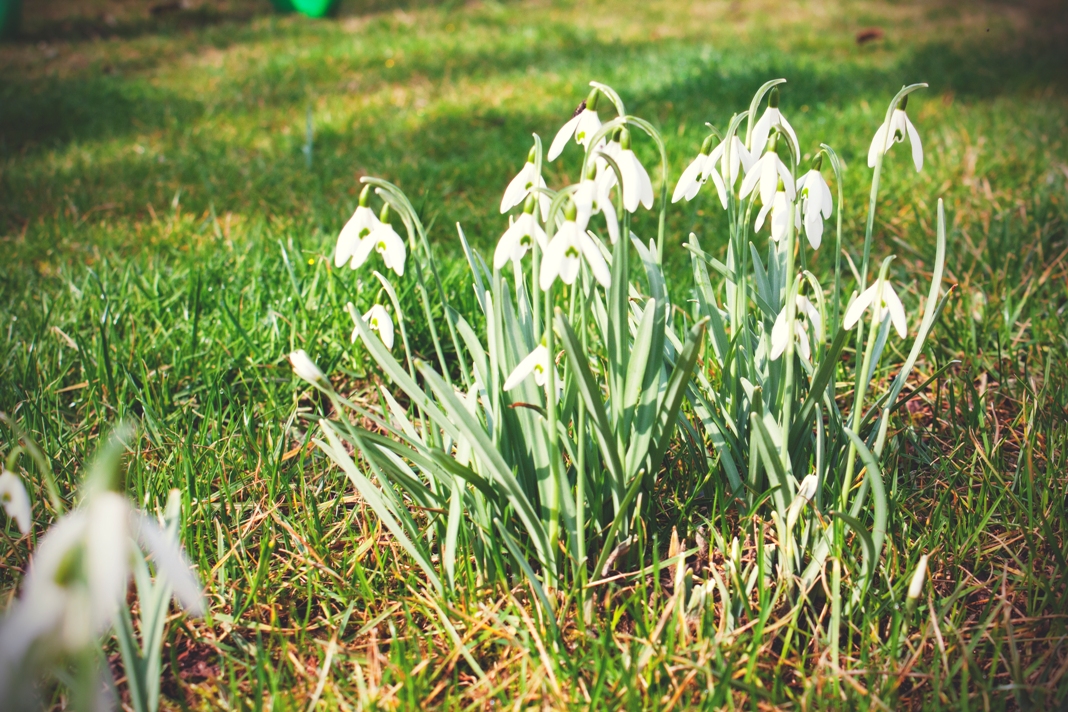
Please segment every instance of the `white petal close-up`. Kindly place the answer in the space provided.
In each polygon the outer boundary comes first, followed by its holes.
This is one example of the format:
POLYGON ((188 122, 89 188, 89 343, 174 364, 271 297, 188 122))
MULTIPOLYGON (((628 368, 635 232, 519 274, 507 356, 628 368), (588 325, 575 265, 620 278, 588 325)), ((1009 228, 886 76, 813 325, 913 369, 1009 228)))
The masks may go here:
POLYGON ((754 162, 753 154, 747 150, 744 144, 738 136, 734 134, 729 142, 721 142, 709 155, 706 165, 706 170, 713 170, 717 162, 721 163, 719 173, 724 183, 733 187, 740 176, 745 175, 749 172, 754 162))
MULTIPOLYGON (((650 176, 631 148, 623 148, 617 141, 607 144, 605 151, 617 164, 623 181, 623 199, 624 209, 631 213, 635 212, 640 204, 647 209, 652 209, 654 197, 650 176)), ((608 186, 614 185, 616 180, 614 171, 608 170, 609 177, 606 181, 608 186)))
POLYGON ((352 257, 351 265, 354 270, 365 262, 372 251, 378 252, 382 257, 384 265, 395 272, 399 276, 403 276, 407 251, 404 239, 398 234, 388 222, 379 222, 377 226, 359 243, 352 257))
POLYGON ((753 229, 758 232, 762 227, 769 212, 772 216, 771 225, 771 239, 777 243, 787 235, 789 212, 789 204, 785 192, 777 191, 771 203, 765 203, 759 212, 753 229))
MULTIPOLYGON (((383 343, 387 348, 391 350, 394 344, 394 323, 388 311, 381 304, 374 304, 369 310, 362 315, 362 319, 370 329, 377 332, 383 343)), ((359 331, 354 328, 350 341, 355 342, 359 337, 359 331)))
POLYGON ((534 214, 525 212, 516 219, 510 222, 509 228, 505 232, 500 239, 494 254, 494 269, 501 269, 510 259, 517 265, 531 248, 535 239, 543 251, 547 244, 547 238, 543 229, 538 223, 534 214))
POLYGON ((873 328, 877 328, 888 315, 900 338, 905 338, 907 334, 907 321, 903 305, 894 288, 888 281, 877 279, 875 283, 869 287, 854 300, 847 309, 843 318, 843 328, 850 331, 859 321, 861 316, 870 306, 873 310, 873 328))
POLYGON ((358 206, 339 234, 336 247, 334 262, 336 267, 341 267, 352 258, 361 242, 371 234, 379 224, 379 219, 369 207, 363 206, 358 206))
POLYGON ((619 226, 615 208, 610 198, 609 193, 612 184, 603 177, 603 173, 599 173, 596 179, 587 178, 582 181, 572 196, 577 208, 576 224, 584 231, 592 215, 601 214, 605 220, 607 230, 611 243, 615 244, 619 237, 619 226))
MULTIPOLYGON (((795 297, 796 315, 792 331, 797 344, 798 353, 806 361, 811 360, 811 352, 808 329, 803 318, 811 325, 813 335, 817 343, 822 341, 822 321, 818 310, 806 297, 799 295, 795 297)), ((790 336, 790 330, 787 324, 787 310, 785 306, 779 313, 773 326, 771 337, 772 347, 768 357, 772 360, 777 360, 786 350, 790 336)))
POLYGON ((833 199, 828 185, 819 170, 814 169, 809 171, 798 180, 797 187, 797 193, 800 197, 798 208, 801 214, 806 236, 812 249, 818 249, 821 245, 824 226, 824 220, 829 219, 833 212, 833 199))
POLYGON ((606 261, 595 241, 573 220, 566 220, 550 241, 541 262, 540 277, 540 285, 543 290, 548 290, 557 278, 567 284, 573 284, 580 270, 582 258, 584 257, 595 279, 606 288, 610 285, 611 274, 606 261))
MULTIPOLYGON (((523 204, 527 197, 535 187, 542 188, 547 187, 544 178, 537 174, 535 164, 528 160, 523 167, 509 183, 502 198, 500 209, 501 214, 505 214, 516 206, 523 204)), ((538 199, 543 221, 548 220, 548 213, 551 203, 548 197, 543 194, 539 194, 538 199)))
POLYGON ((289 354, 289 359, 293 369, 297 376, 310 384, 322 387, 329 387, 329 382, 325 375, 303 349, 299 349, 289 354))
POLYGON ((911 146, 913 162, 917 173, 922 170, 924 157, 921 139, 916 129, 903 109, 895 108, 888 123, 881 124, 870 145, 868 155, 868 167, 874 167, 880 154, 884 154, 896 143, 903 142, 907 136, 911 146))
POLYGON ((752 136, 751 154, 759 156, 763 152, 772 130, 778 129, 786 136, 791 148, 795 163, 799 161, 800 156, 799 143, 795 131, 778 107, 768 106, 754 126, 752 136))
POLYGON ((547 381, 550 364, 549 352, 544 344, 540 344, 520 361, 504 383, 503 388, 507 392, 517 386, 533 373, 535 382, 539 386, 544 386, 547 381))
POLYGON ((740 191, 740 197, 745 198, 758 186, 761 200, 764 205, 768 205, 773 202, 779 181, 781 180, 788 200, 793 201, 795 197, 795 188, 792 175, 787 167, 774 151, 769 151, 753 164, 745 176, 740 191))
POLYGON ((599 130, 601 123, 596 111, 586 107, 585 101, 580 110, 576 112, 574 116, 560 128, 551 144, 546 157, 550 161, 554 161, 562 152, 570 139, 574 138, 576 143, 585 147, 593 136, 599 130))
POLYGON ((0 473, 0 501, 7 516, 14 520, 20 532, 25 535, 30 532, 32 521, 31 502, 22 480, 16 474, 4 469, 0 473))
POLYGON ((717 191, 722 206, 726 209, 727 205, 726 189, 722 179, 715 165, 715 160, 708 155, 701 153, 689 164, 680 177, 672 196, 672 204, 684 199, 689 201, 694 198, 708 179, 712 179, 717 191))

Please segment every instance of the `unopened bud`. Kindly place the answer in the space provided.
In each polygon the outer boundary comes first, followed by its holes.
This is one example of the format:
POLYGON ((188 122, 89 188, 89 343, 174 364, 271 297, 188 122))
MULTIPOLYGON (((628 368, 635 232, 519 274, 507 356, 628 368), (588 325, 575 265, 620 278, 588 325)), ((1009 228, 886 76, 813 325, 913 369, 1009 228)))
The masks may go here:
POLYGON ((310 384, 325 390, 330 390, 331 384, 324 374, 303 349, 299 349, 289 354, 289 359, 296 375, 310 384))
POLYGON ((924 553, 921 557, 911 578, 907 594, 908 599, 913 602, 920 597, 925 580, 928 561, 928 555, 924 553))

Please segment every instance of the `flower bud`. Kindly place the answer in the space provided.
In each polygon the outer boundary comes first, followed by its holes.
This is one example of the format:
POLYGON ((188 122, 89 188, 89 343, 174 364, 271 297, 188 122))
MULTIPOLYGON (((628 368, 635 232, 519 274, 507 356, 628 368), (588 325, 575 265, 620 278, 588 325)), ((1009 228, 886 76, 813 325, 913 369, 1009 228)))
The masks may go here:
POLYGON ((928 560, 928 555, 924 553, 921 557, 911 578, 907 594, 910 604, 914 605, 921 593, 925 579, 928 560))
POLYGON ((299 349, 288 356, 295 373, 302 379, 314 386, 327 390, 331 390, 331 384, 324 374, 303 349, 299 349))

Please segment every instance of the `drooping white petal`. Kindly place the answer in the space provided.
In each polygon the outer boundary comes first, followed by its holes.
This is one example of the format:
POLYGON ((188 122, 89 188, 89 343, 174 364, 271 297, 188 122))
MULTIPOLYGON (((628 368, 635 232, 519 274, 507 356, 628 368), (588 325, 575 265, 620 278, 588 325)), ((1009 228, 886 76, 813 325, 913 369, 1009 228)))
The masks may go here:
POLYGON ((23 482, 17 475, 5 469, 0 472, 0 501, 7 516, 13 519, 20 532, 25 535, 30 532, 32 521, 31 503, 23 482))
POLYGON ((363 265, 375 247, 375 242, 371 237, 371 232, 357 243, 352 255, 350 262, 350 267, 354 270, 363 265))
POLYGON ((818 478, 816 474, 809 474, 802 481, 799 486, 796 494, 789 508, 787 518, 787 531, 791 531, 796 523, 801 511, 806 504, 812 500, 815 496, 818 485, 818 478))
POLYGON ((767 107, 754 126, 751 137, 751 152, 755 155, 762 155, 772 128, 777 121, 778 109, 771 107, 767 107))
POLYGON ((754 231, 757 232, 761 229, 768 214, 771 211, 772 205, 767 203, 762 205, 761 209, 758 212, 754 227, 754 231))
POLYGON ((548 161, 554 161, 562 152, 566 146, 568 141, 574 134, 582 116, 582 111, 576 114, 559 129, 552 142, 546 156, 548 161))
POLYGON ((748 196, 761 180, 761 163, 763 158, 747 171, 743 180, 740 190, 740 197, 744 199, 748 196))
POLYGON ((687 167, 683 172, 677 184, 672 196, 672 203, 676 203, 685 197, 687 200, 691 200, 699 189, 702 182, 702 175, 707 159, 706 154, 699 154, 687 167))
POLYGON ((289 359, 296 375, 310 384, 315 385, 329 387, 329 382, 325 375, 309 357, 307 353, 302 349, 298 349, 289 355, 289 359))
POLYGON ((806 210, 804 220, 805 234, 812 249, 818 249, 821 245, 824 226, 820 211, 809 204, 806 210))
POLYGON ((790 336, 790 331, 787 324, 787 315, 785 306, 777 316, 772 329, 771 336, 771 341, 772 347, 769 356, 770 360, 777 360, 784 352, 788 344, 788 340, 790 336))
POLYGON ((777 154, 768 153, 761 158, 760 162, 753 170, 760 170, 759 189, 760 198, 762 202, 767 203, 773 202, 777 188, 779 176, 777 162, 777 154))
POLYGON ((817 171, 817 176, 814 182, 817 187, 817 193, 819 200, 819 209, 824 218, 829 220, 833 211, 833 198, 829 186, 822 176, 817 171))
POLYGON ((791 144, 795 163, 799 163, 800 159, 800 151, 798 138, 793 128, 780 110, 778 113, 779 125, 783 128, 788 139, 791 144))
POLYGON ((653 192, 650 178, 646 170, 630 148, 620 151, 619 158, 619 164, 624 183, 623 187, 624 207, 629 212, 635 212, 639 204, 643 205, 646 209, 651 209, 653 204, 653 192))
POLYGON ((867 163, 870 168, 874 168, 879 156, 885 151, 888 129, 888 125, 884 122, 878 129, 875 134, 869 147, 867 163))
POLYGON ((907 322, 905 310, 893 286, 887 282, 883 285, 882 298, 890 317, 892 323, 900 338, 905 338, 907 335, 907 322))
POLYGON ((557 277, 561 277, 568 284, 572 283, 577 270, 579 259, 578 249, 575 240, 576 224, 572 221, 566 221, 549 242, 542 259, 539 278, 540 287, 544 290, 548 290, 557 277), (574 263, 573 270, 571 263, 574 263))
POLYGON ((913 161, 917 172, 922 171, 924 156, 921 140, 917 130, 907 116, 902 112, 909 140, 911 145, 913 161))
POLYGON ((717 193, 723 208, 727 209, 727 198, 726 189, 723 180, 710 157, 706 162, 705 178, 711 178, 717 190, 717 193))
POLYGON ((366 238, 373 244, 373 249, 381 254, 386 267, 394 270, 398 276, 403 276, 405 266, 406 250, 405 242, 396 232, 389 223, 382 223, 366 238))
POLYGON ((506 392, 513 389, 533 373, 535 377, 535 382, 540 386, 544 385, 547 379, 547 373, 549 365, 549 353, 544 345, 540 344, 520 361, 504 383, 503 388, 506 392))
POLYGON ((606 289, 610 287, 611 281, 611 273, 606 261, 595 241, 588 235, 584 232, 578 235, 578 240, 579 246, 588 264, 595 279, 606 289))
POLYGON ((495 270, 500 270, 509 260, 513 259, 517 247, 518 237, 518 232, 514 221, 510 219, 508 228, 499 240, 494 253, 493 266, 495 270))
POLYGON ((596 111, 587 108, 578 114, 578 121, 575 131, 575 142, 583 146, 587 146, 589 142, 601 127, 601 122, 596 111))
POLYGON ((779 159, 777 154, 773 154, 773 162, 778 178, 782 181, 786 197, 791 201, 795 200, 796 194, 794 181, 791 173, 788 167, 779 159))
POLYGON ((779 191, 775 193, 772 205, 772 212, 771 237, 774 241, 778 242, 787 236, 788 223, 790 210, 785 192, 779 191))
POLYGON ((338 237, 334 262, 336 267, 341 267, 349 260, 362 240, 378 225, 379 221, 372 210, 365 206, 358 206, 353 214, 346 223, 338 237))
POLYGON ((394 344, 394 326, 393 321, 388 311, 381 304, 374 304, 362 317, 371 330, 377 331, 385 346, 391 350, 394 344))
POLYGON ((507 187, 503 196, 500 208, 500 212, 504 214, 524 201, 527 195, 536 184, 535 163, 527 162, 511 181, 507 187))
POLYGON ((164 577, 172 589, 174 597, 185 611, 195 616, 203 615, 205 606, 199 583, 178 543, 151 519, 139 513, 134 512, 134 527, 143 549, 151 554, 158 573, 164 577))
POLYGON ((103 492, 92 496, 86 506, 87 517, 85 557, 85 569, 90 605, 92 629, 97 635, 110 627, 125 596, 129 575, 130 536, 129 525, 129 502, 122 496, 113 492, 103 492))
POLYGON ((822 320, 819 311, 809 299, 799 294, 796 299, 797 310, 799 314, 804 314, 813 328, 814 332, 814 336, 817 341, 822 341, 823 337, 822 320))
POLYGON ((854 299, 847 309, 843 317, 843 328, 850 331, 858 322, 865 309, 870 305, 874 298, 876 284, 868 288, 862 293, 854 299))
POLYGON ((611 243, 615 244, 619 238, 619 226, 615 208, 606 191, 599 202, 601 212, 605 219, 607 229, 611 243))
POLYGON ((907 599, 917 600, 921 595, 928 565, 928 554, 923 554, 920 558, 911 578, 907 593, 907 599))
POLYGON ((798 352, 805 361, 811 361, 811 352, 808 337, 808 333, 801 322, 795 320, 794 330, 797 340, 798 352))

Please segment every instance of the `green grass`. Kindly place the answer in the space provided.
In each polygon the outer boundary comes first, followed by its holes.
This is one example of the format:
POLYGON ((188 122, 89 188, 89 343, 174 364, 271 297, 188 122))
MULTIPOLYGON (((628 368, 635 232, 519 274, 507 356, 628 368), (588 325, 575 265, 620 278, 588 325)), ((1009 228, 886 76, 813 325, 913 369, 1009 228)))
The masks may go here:
MULTIPOLYGON (((140 417, 144 434, 126 472, 127 492, 147 510, 162 506, 171 487, 183 490, 183 540, 206 586, 213 613, 205 620, 175 622, 165 648, 165 691, 170 708, 306 708, 329 651, 335 650, 322 698, 330 708, 492 705, 516 702, 585 708, 590 698, 604 709, 784 705, 948 709, 1057 708, 1068 700, 1068 339, 1063 325, 1068 304, 1068 106, 1063 14, 1043 5, 803 3, 787 12, 771 4, 567 3, 408 4, 401 11, 343 1, 340 18, 324 22, 269 15, 267 4, 233 2, 152 18, 118 2, 26 10, 26 41, 0 46, 0 235, 8 267, 0 273, 0 406, 42 445, 68 495, 102 432, 122 417, 140 417), (876 229, 876 257, 896 251, 895 274, 912 309, 931 274, 935 201, 944 198, 951 223, 948 280, 956 290, 921 360, 920 376, 959 359, 898 421, 889 473, 892 527, 876 593, 843 633, 842 677, 831 668, 819 608, 776 608, 766 626, 722 636, 713 615, 681 627, 667 610, 672 581, 648 578, 599 590, 596 623, 582 635, 566 624, 562 650, 547 657, 529 591, 461 601, 439 612, 415 569, 338 472, 308 447, 309 418, 326 406, 293 378, 284 355, 300 346, 359 395, 376 379, 341 307, 374 299, 370 275, 332 268, 333 239, 356 202, 359 175, 380 175, 405 189, 429 222, 450 298, 474 308, 454 221, 487 256, 505 224, 495 210, 502 190, 523 160, 533 130, 549 141, 594 78, 608 83, 665 134, 674 180, 702 140, 704 119, 722 128, 764 80, 786 76, 782 104, 810 154, 825 140, 847 163, 845 231, 854 256, 863 237, 866 147, 890 97, 904 83, 930 83, 908 106, 928 151, 924 173, 914 174, 901 147, 890 153, 876 229), (930 552, 932 581, 896 658, 883 642, 919 553, 930 552), (444 628, 446 615, 488 677, 481 682, 444 628), (879 25, 886 39, 857 47, 855 31, 879 25), (310 169, 302 151, 309 112, 315 130, 310 169)), ((690 505, 681 457, 668 466, 645 560, 666 557, 672 524, 691 542, 706 519, 728 532, 720 482, 690 505)), ((707 194, 669 212, 668 255, 676 303, 688 283, 683 241, 691 229, 718 253, 725 221, 707 194)), ((12 593, 34 543, 7 526, 2 583, 12 593)), ((546 171, 551 185, 577 170, 571 151, 546 171)), ((38 537, 53 518, 39 487, 34 488, 38 537)), ((754 556, 757 520, 747 520, 743 556, 754 556)), ((834 256, 825 248, 813 268, 824 284, 834 256)), ((415 351, 431 355, 430 335, 416 326, 415 351)), ((655 231, 655 217, 645 216, 634 227, 646 239, 655 231)), ((414 283, 400 279, 403 303, 414 303, 414 283)), ((652 166, 653 148, 645 141, 638 153, 652 166)))

